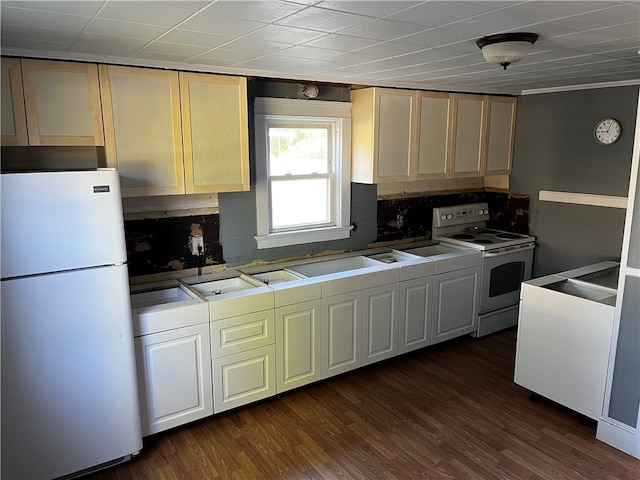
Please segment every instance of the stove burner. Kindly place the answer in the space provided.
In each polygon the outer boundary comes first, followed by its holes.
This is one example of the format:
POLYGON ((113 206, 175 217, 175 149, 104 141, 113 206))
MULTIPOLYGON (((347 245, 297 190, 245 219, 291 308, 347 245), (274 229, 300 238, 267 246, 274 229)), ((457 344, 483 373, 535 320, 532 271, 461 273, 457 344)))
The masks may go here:
POLYGON ((496 237, 504 239, 517 239, 521 238, 521 235, 509 233, 501 233, 497 235, 496 236, 496 237))
POLYGON ((472 243, 483 244, 490 244, 495 243, 491 240, 487 239, 477 239, 472 243))
POLYGON ((458 233, 460 234, 455 234, 451 235, 451 238, 455 239, 464 240, 472 240, 475 238, 474 235, 463 233, 458 233))

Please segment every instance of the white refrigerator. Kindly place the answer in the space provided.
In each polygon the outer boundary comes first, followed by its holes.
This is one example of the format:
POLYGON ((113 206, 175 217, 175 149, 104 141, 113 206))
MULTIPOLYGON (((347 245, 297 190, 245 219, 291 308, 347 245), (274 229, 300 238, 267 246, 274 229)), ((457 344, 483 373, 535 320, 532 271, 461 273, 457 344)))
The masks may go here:
POLYGON ((1 479, 48 479, 89 471, 130 459, 142 447, 123 220, 118 173, 111 168, 88 171, 16 173, 1 174, 1 206, 1 479))

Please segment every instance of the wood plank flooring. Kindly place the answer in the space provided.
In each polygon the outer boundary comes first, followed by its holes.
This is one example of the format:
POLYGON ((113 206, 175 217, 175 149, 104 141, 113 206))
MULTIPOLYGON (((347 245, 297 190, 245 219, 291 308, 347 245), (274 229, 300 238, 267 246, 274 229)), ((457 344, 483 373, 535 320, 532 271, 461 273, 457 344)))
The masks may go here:
POLYGON ((578 415, 546 400, 530 401, 530 392, 512 383, 516 329, 511 329, 479 339, 465 337, 409 354, 167 432, 146 438, 143 452, 132 461, 89 476, 90 480, 187 479, 361 479, 365 480, 436 479, 578 479, 591 480, 640 479, 640 461, 595 439, 595 426, 583 426, 578 415))

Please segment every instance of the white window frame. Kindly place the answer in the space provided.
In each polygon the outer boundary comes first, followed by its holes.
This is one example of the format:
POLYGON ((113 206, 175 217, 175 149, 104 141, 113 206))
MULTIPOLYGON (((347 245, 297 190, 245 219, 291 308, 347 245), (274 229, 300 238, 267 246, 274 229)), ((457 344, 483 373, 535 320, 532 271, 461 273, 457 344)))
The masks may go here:
POLYGON ((350 213, 351 131, 351 103, 269 98, 255 98, 256 177, 257 234, 256 239, 258 249, 262 249, 342 239, 348 238, 353 227, 350 224, 350 213), (330 226, 316 227, 302 227, 298 229, 273 232, 270 223, 270 203, 268 157, 269 153, 268 130, 270 126, 280 126, 284 124, 291 126, 297 124, 302 128, 308 127, 314 124, 325 126, 330 124, 333 137, 329 143, 334 148, 330 155, 332 159, 334 182, 332 192, 332 214, 334 218, 330 226))

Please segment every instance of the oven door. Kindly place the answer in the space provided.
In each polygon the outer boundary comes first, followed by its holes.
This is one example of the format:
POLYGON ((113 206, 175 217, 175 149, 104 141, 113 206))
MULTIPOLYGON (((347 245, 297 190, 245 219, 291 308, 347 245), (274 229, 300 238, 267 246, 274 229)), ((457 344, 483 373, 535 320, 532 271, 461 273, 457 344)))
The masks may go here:
POLYGON ((502 252, 495 252, 488 251, 483 253, 482 286, 480 305, 480 314, 519 304, 521 282, 531 279, 534 245, 528 245, 519 249, 502 252))

